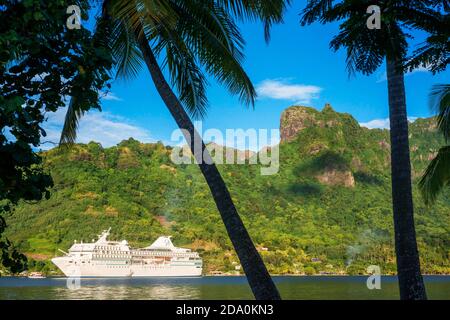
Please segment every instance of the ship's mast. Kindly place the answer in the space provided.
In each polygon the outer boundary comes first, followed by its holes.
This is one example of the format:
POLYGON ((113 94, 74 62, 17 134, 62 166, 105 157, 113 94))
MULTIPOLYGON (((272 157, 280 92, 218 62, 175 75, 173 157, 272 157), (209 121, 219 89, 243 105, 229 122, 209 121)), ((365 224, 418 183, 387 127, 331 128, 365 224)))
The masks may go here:
POLYGON ((111 227, 107 230, 104 230, 101 235, 98 235, 98 241, 96 242, 107 242, 107 237, 108 237, 110 233, 111 227))

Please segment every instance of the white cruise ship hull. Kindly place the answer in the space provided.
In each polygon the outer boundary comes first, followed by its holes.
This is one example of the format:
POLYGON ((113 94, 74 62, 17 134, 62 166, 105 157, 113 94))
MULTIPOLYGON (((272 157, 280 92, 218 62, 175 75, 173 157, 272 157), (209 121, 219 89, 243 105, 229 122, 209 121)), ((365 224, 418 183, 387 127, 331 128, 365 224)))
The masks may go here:
POLYGON ((165 265, 158 266, 146 265, 127 265, 119 264, 115 265, 101 264, 97 264, 93 263, 84 265, 74 265, 65 257, 52 258, 52 262, 68 277, 74 277, 78 278, 89 277, 121 278, 126 277, 197 277, 202 275, 202 268, 197 266, 165 265))
POLYGON ((201 276, 202 272, 202 260, 199 254, 188 249, 175 247, 169 237, 162 236, 149 246, 144 248, 136 249, 131 249, 126 240, 120 241, 111 241, 107 240, 110 229, 102 232, 97 241, 93 241, 89 243, 77 243, 75 240, 68 253, 62 251, 65 255, 61 257, 52 258, 52 262, 68 277, 78 278, 87 277, 105 277, 112 278, 116 277, 120 278, 127 277, 194 277, 201 276))
POLYGON ((173 266, 161 268, 161 267, 134 266, 133 266, 132 267, 132 277, 196 277, 201 276, 202 272, 201 268, 190 266, 173 266))

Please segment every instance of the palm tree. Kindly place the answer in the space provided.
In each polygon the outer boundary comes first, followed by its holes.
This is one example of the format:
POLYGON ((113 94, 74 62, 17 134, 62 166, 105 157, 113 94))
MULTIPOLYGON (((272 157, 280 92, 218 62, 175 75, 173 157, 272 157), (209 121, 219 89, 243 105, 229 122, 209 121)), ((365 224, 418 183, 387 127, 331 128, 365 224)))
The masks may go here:
POLYGON ((415 50, 412 56, 408 61, 405 66, 410 72, 419 67, 423 67, 426 68, 434 74, 444 71, 450 62, 450 43, 449 39, 450 35, 450 0, 428 0, 431 7, 435 8, 440 12, 445 12, 445 14, 437 15, 431 24, 427 20, 419 22, 416 26, 428 33, 426 41, 415 50))
MULTIPOLYGON (((208 101, 205 91, 206 82, 204 70, 226 86, 232 94, 238 95, 243 103, 253 106, 256 95, 253 85, 241 65, 243 57, 242 49, 244 42, 233 18, 244 19, 262 19, 265 24, 265 38, 269 39, 269 30, 272 23, 282 22, 282 13, 290 0, 265 1, 261 0, 157 0, 148 1, 140 0, 107 0, 103 2, 102 15, 97 28, 111 28, 111 36, 109 40, 116 63, 118 76, 126 78, 137 74, 142 63, 146 65, 157 90, 185 137, 207 183, 232 243, 236 251, 251 288, 256 299, 279 300, 280 296, 238 213, 226 185, 189 116, 200 118, 205 115, 208 101), (164 62, 173 85, 179 93, 178 98, 165 78, 158 60, 160 56, 164 56, 164 62), (201 145, 201 152, 196 151, 195 145, 201 145)), ((77 120, 83 115, 83 110, 77 107, 76 96, 69 106, 60 143, 74 142, 76 135, 77 120)))
POLYGON ((433 1, 397 0, 399 1, 382 0, 375 2, 381 8, 382 22, 381 29, 371 30, 367 27, 368 14, 366 13, 369 6, 374 4, 372 0, 310 0, 302 13, 301 23, 303 26, 318 21, 324 24, 336 21, 341 21, 339 34, 331 40, 331 48, 336 51, 343 47, 347 50, 347 65, 350 73, 360 72, 366 75, 372 74, 386 61, 389 102, 391 153, 391 168, 393 211, 397 267, 401 299, 426 299, 426 292, 420 269, 420 263, 415 231, 411 179, 411 167, 409 149, 408 126, 404 77, 404 66, 407 54, 408 44, 407 40, 410 36, 402 26, 415 28, 436 23, 440 14, 432 9, 433 1))
POLYGON ((426 204, 433 204, 442 190, 447 186, 450 186, 450 104, 450 85, 446 84, 442 85, 435 85, 432 90, 431 95, 431 104, 433 109, 438 111, 437 122, 439 131, 443 134, 445 140, 448 145, 440 148, 435 158, 431 161, 426 170, 419 183, 419 187, 420 189, 426 204))

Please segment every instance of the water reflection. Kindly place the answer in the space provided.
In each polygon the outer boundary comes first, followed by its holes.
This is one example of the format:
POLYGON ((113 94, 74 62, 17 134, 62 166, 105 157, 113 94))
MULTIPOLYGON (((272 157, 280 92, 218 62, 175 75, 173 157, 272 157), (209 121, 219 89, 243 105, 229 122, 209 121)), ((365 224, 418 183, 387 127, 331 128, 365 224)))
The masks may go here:
MULTIPOLYGON (((175 299, 252 299, 253 297, 249 287, 244 277, 218 277, 184 278, 123 279, 81 279, 79 289, 68 289, 66 278, 31 279, 25 278, 10 278, 2 277, 0 281, 0 299, 43 299, 100 300, 175 299)), ((382 290, 368 290, 366 286, 366 277, 273 277, 284 299, 395 299, 399 298, 397 279, 393 277, 382 277, 382 290)), ((450 276, 427 276, 425 281, 430 299, 450 299, 450 276)))
POLYGON ((115 286, 83 286, 78 289, 70 289, 58 287, 54 291, 55 296, 59 299, 80 300, 141 300, 155 299, 166 300, 189 299, 200 299, 201 296, 199 288, 180 286, 159 285, 148 287, 135 287, 123 285, 115 286))
POLYGON ((178 279, 82 279, 79 288, 75 289, 69 289, 66 287, 56 287, 54 291, 56 295, 61 299, 68 299, 73 300, 77 299, 88 300, 122 300, 155 299, 166 300, 189 299, 201 299, 201 293, 200 287, 193 285, 192 280, 178 279))

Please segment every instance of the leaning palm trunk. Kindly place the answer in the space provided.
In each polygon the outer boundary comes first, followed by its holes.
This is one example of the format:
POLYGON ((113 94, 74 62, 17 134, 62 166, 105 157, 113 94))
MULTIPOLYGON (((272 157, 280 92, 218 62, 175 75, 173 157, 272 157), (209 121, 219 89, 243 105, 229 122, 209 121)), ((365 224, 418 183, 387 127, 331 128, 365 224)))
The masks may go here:
POLYGON ((272 280, 245 227, 236 209, 230 194, 220 174, 202 140, 180 102, 165 79, 150 46, 145 38, 142 29, 135 31, 137 40, 144 59, 156 87, 160 95, 179 127, 183 132, 192 152, 209 187, 226 229, 239 258, 242 266, 254 295, 257 300, 279 300, 280 296, 277 289, 272 280))
POLYGON ((404 80, 404 74, 400 68, 401 64, 397 61, 388 59, 387 64, 387 70, 389 101, 390 120, 391 152, 391 165, 393 208, 395 236, 395 245, 400 293, 401 300, 423 300, 427 298, 424 284, 420 269, 420 263, 414 223, 411 177, 411 170, 406 102, 404 80))

